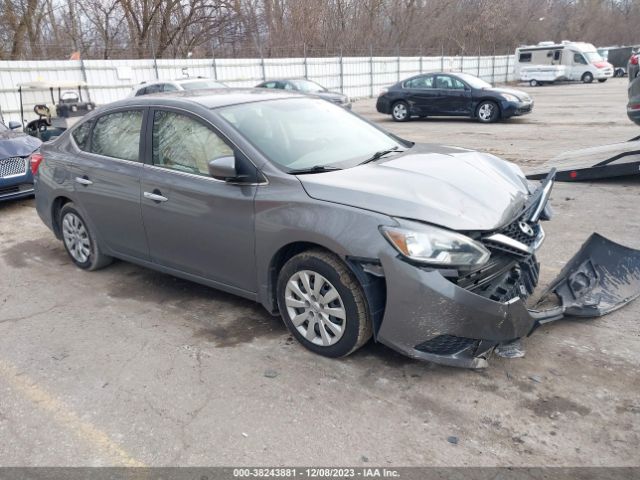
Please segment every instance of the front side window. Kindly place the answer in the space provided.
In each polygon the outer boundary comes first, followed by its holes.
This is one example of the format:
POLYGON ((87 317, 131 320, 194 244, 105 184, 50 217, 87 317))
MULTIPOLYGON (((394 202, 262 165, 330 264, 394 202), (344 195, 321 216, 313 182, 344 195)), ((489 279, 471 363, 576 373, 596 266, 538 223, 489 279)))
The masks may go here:
POLYGON ((579 53, 574 53, 574 63, 586 65, 587 63, 584 57, 579 53))
POLYGON ((464 90, 464 83, 453 77, 447 76, 438 76, 436 80, 436 88, 442 89, 453 90, 464 90))
POLYGON ((165 92, 169 92, 178 91, 178 88, 175 86, 171 84, 164 84, 163 87, 162 91, 165 92))
POLYGON ((104 115, 97 120, 93 129, 91 145, 91 152, 96 154, 124 160, 135 161, 139 161, 139 145, 142 120, 142 111, 138 110, 127 111, 114 113, 104 115))
POLYGON ((82 124, 73 130, 72 136, 76 144, 80 150, 87 151, 88 145, 89 135, 91 131, 92 122, 90 121, 82 124))
POLYGON ((407 146, 388 134, 342 108, 324 100, 309 98, 292 98, 240 104, 219 109, 221 116, 227 121, 272 162, 288 170, 306 169, 315 166, 329 166, 343 168, 355 166, 376 152, 394 148, 402 149, 407 146))
POLYGON ((156 111, 154 115, 152 149, 152 159, 154 165, 174 170, 197 174, 209 175, 208 166, 209 161, 220 157, 233 155, 233 150, 211 129, 193 118, 170 111, 156 111))

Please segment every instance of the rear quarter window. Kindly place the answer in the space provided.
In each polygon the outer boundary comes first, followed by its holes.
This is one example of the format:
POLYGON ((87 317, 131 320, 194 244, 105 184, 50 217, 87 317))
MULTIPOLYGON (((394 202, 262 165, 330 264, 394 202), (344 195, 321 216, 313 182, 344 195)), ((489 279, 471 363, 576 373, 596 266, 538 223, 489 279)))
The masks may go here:
POLYGON ((87 151, 88 149, 89 134, 91 133, 92 122, 85 122, 74 129, 71 135, 72 135, 75 143, 80 150, 87 151))

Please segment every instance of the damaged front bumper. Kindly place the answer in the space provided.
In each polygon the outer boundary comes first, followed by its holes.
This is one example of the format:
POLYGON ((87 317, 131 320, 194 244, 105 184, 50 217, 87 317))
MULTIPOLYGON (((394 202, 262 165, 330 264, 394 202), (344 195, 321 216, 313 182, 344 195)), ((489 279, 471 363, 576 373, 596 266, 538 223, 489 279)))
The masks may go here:
MULTIPOLYGON (((531 334, 539 325, 560 319, 567 315, 586 317, 600 316, 623 306, 640 295, 640 252, 617 244, 597 234, 592 234, 580 250, 569 262, 543 295, 538 305, 545 303, 555 296, 561 304, 545 309, 527 308, 524 300, 533 290, 537 281, 537 265, 533 253, 540 243, 538 239, 543 235, 541 229, 530 245, 511 245, 507 240, 493 236, 484 239, 507 252, 511 249, 514 255, 524 255, 524 249, 529 248, 530 257, 519 265, 533 265, 530 272, 519 273, 519 282, 513 282, 514 289, 509 291, 500 286, 498 293, 458 284, 445 276, 438 270, 419 267, 400 258, 391 250, 381 255, 380 260, 386 281, 386 303, 384 316, 376 331, 376 340, 410 357, 446 365, 470 368, 482 368, 488 365, 487 361, 496 346, 508 344, 531 334), (499 295, 504 290, 505 298, 499 295)), ((551 175, 532 196, 533 200, 526 212, 527 218, 537 220, 543 213, 551 188, 551 175)))

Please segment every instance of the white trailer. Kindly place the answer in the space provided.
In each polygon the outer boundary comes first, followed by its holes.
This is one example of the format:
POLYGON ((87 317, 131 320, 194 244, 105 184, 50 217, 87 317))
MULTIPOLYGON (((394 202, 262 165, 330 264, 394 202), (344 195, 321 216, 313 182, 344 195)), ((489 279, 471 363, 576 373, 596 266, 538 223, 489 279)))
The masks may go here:
POLYGON ((523 81, 527 81, 533 86, 551 83, 561 80, 579 81, 590 83, 595 79, 602 83, 613 76, 613 66, 603 59, 592 44, 580 42, 564 41, 558 44, 553 42, 542 42, 534 46, 523 46, 516 49, 516 62, 515 67, 516 77, 523 81))

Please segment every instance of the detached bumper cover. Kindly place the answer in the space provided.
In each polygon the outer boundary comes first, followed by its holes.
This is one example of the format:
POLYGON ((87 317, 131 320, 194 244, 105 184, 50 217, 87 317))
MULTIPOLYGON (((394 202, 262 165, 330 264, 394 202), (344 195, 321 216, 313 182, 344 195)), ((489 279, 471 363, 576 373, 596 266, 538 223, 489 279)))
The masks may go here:
POLYGON ((406 261, 391 247, 379 256, 386 281, 386 304, 384 316, 376 332, 376 340, 410 357, 447 365, 471 368, 486 368, 488 358, 496 345, 508 343, 531 334, 539 325, 560 319, 566 315, 596 317, 620 308, 640 295, 640 252, 614 243, 598 234, 592 234, 579 251, 567 264, 543 295, 538 305, 548 302, 555 295, 561 304, 545 310, 528 309, 523 299, 533 292, 537 281, 537 265, 534 254, 544 234, 536 222, 545 215, 555 173, 553 170, 531 196, 522 216, 514 223, 523 227, 530 226, 534 236, 518 236, 507 227, 501 233, 484 236, 484 245, 490 248, 498 266, 487 265, 482 267, 485 277, 457 276, 455 282, 447 278, 439 270, 418 266, 406 261), (506 271, 498 264, 505 255, 512 260, 506 262, 506 271))
POLYGON ((567 264, 542 297, 541 303, 555 295, 561 302, 559 306, 545 310, 528 309, 519 297, 505 303, 493 301, 462 288, 443 277, 438 271, 421 269, 392 255, 382 257, 381 262, 387 278, 387 300, 385 314, 376 337, 378 341, 410 357, 447 365, 470 368, 482 368, 488 366, 487 359, 496 345, 510 342, 530 334, 540 325, 568 316, 597 317, 622 307, 640 295, 640 251, 621 246, 598 234, 592 234, 579 251, 567 264))

